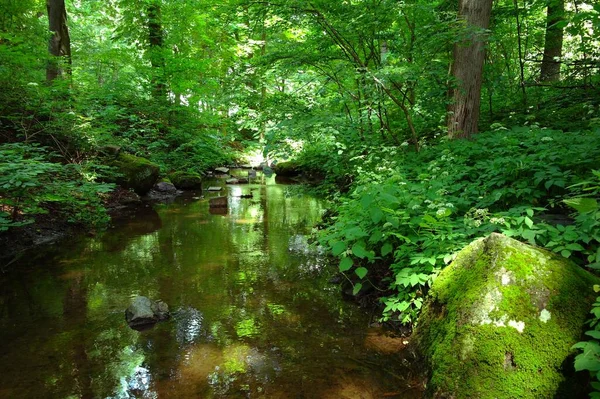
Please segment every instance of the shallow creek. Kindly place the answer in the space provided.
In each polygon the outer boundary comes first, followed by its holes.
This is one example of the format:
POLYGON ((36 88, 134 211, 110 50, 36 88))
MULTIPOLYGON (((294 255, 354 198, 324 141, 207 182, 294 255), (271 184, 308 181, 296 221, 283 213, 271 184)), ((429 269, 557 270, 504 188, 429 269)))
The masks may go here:
POLYGON ((149 206, 99 236, 75 238, 54 247, 29 253, 0 275, 0 398, 418 398, 422 396, 400 352, 405 342, 369 326, 370 315, 341 299, 338 287, 327 283, 328 273, 319 273, 325 266, 321 255, 306 244, 306 238, 323 211, 318 200, 299 193, 298 187, 282 185, 260 175, 249 185, 227 186, 221 181, 208 182, 207 186, 222 186, 229 203, 227 214, 210 213, 207 198, 218 194, 189 193, 166 205, 149 206), (141 333, 126 326, 124 309, 135 294, 166 301, 174 316, 141 333))

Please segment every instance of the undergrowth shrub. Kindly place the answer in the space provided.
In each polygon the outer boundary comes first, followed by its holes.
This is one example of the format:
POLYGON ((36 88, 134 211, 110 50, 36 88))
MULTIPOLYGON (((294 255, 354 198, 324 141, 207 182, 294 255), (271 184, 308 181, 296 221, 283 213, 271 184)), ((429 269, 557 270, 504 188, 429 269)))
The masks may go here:
POLYGON ((338 213, 331 226, 323 232, 321 239, 339 261, 339 270, 353 283, 355 295, 383 263, 390 270, 385 279, 388 296, 383 298, 383 319, 397 319, 405 323, 415 322, 427 291, 438 272, 452 260, 452 255, 474 239, 498 231, 543 246, 585 265, 597 266, 600 244, 597 211, 576 212, 572 219, 573 204, 592 201, 595 194, 587 190, 588 197, 581 196, 600 158, 600 130, 568 133, 536 128, 520 127, 479 134, 471 141, 442 141, 436 146, 426 146, 419 154, 406 151, 401 147, 357 155, 354 170, 356 182, 352 191, 335 203, 338 213))
POLYGON ((51 155, 45 148, 29 144, 13 143, 0 145, 0 231, 5 231, 12 227, 22 226, 33 222, 36 216, 49 213, 50 209, 54 213, 53 217, 63 218, 72 223, 79 223, 89 227, 105 224, 109 220, 100 195, 110 192, 114 185, 94 182, 93 176, 97 173, 90 173, 92 168, 85 168, 76 164, 63 164, 52 162, 51 155))
MULTIPOLYGON (((587 323, 591 329, 584 333, 590 339, 587 341, 580 341, 571 348, 581 351, 575 358, 574 366, 577 371, 585 371, 589 372, 592 380, 591 385, 593 390, 588 397, 595 399, 600 398, 600 297, 597 298, 590 312, 592 316, 587 323)), ((595 292, 600 292, 600 286, 594 286, 595 292)))

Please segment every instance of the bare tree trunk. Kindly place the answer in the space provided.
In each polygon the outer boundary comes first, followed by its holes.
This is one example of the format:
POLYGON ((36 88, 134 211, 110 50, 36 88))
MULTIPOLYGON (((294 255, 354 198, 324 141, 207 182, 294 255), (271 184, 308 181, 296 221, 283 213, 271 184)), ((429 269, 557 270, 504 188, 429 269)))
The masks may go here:
POLYGON ((452 102, 449 107, 448 118, 448 134, 450 138, 467 138, 478 132, 478 123, 480 108, 482 79, 485 54, 485 47, 488 35, 487 31, 490 21, 493 0, 459 0, 459 18, 465 22, 465 29, 461 34, 464 38, 455 44, 453 53, 454 57, 451 70, 456 86, 450 90, 450 94, 452 102))
POLYGON ((551 82, 560 80, 560 68, 561 64, 560 59, 562 55, 562 49, 564 33, 564 27, 560 25, 564 19, 565 9, 565 5, 564 0, 550 0, 548 4, 547 13, 547 23, 545 37, 544 53, 541 68, 540 81, 551 82))
POLYGON ((161 9, 159 1, 154 1, 147 5, 149 42, 149 56, 151 65, 153 70, 152 75, 152 82, 154 97, 158 99, 166 99, 166 85, 164 79, 164 68, 165 64, 163 50, 164 52, 163 46, 164 42, 163 37, 163 32, 161 18, 161 9))
MULTIPOLYGON (((266 77, 264 75, 261 79, 261 88, 260 105, 261 113, 265 114, 265 105, 267 97, 266 77)), ((261 37, 261 41, 262 43, 260 49, 261 57, 264 57, 266 53, 266 47, 267 39, 265 21, 263 18, 263 23, 261 37)), ((259 139, 261 143, 265 143, 266 127, 266 120, 264 116, 263 116, 260 127, 259 139)))
POLYGON ((516 19, 517 31, 518 53, 519 57, 520 77, 520 85, 522 93, 524 107, 527 107, 527 94, 525 82, 525 64, 523 54, 523 49, 521 36, 522 32, 520 16, 520 11, 519 7, 518 0, 514 0, 513 3, 514 3, 516 19))
POLYGON ((47 0, 46 2, 49 21, 49 30, 53 33, 49 40, 48 48, 49 52, 54 58, 49 61, 46 70, 46 78, 47 82, 51 82, 62 74, 60 63, 60 58, 64 57, 69 65, 71 64, 71 53, 69 31, 68 31, 66 10, 64 0, 47 0))

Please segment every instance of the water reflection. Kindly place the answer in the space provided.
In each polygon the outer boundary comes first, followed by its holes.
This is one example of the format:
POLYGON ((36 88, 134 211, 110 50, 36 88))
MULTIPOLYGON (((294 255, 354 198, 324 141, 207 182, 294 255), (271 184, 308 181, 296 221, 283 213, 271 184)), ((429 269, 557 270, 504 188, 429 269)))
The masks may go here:
POLYGON ((177 310, 174 315, 177 340, 181 346, 195 342, 201 335, 203 324, 203 317, 201 312, 196 309, 188 307, 177 310))
POLYGON ((369 397, 395 391, 395 383, 378 367, 355 361, 373 356, 366 346, 368 316, 343 301, 318 272, 325 266, 318 250, 309 246, 306 238, 320 217, 321 207, 315 199, 296 195, 294 190, 259 175, 258 184, 226 187, 221 180, 208 183, 225 188, 218 194, 207 193, 206 198, 182 197, 172 204, 156 206, 99 237, 74 241, 57 250, 24 261, 0 279, 0 398, 32 397, 59 398, 219 398, 276 398, 369 397), (167 302, 174 313, 172 319, 142 333, 127 328, 123 313, 132 295, 142 295, 167 302), (216 216, 209 211, 209 197, 228 194, 228 214, 216 216))

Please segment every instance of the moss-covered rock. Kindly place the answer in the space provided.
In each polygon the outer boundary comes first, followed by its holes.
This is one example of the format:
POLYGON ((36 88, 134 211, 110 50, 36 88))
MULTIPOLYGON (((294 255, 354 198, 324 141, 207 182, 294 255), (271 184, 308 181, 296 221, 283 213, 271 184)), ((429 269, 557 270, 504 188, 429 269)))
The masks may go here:
POLYGON ((154 185, 158 178, 160 170, 159 166, 144 158, 124 153, 120 153, 115 160, 110 163, 113 166, 117 167, 119 173, 122 175, 116 179, 116 183, 127 189, 133 189, 137 194, 142 195, 146 194, 154 185))
POLYGON ((195 173, 178 171, 170 174, 169 177, 170 180, 177 189, 184 190, 201 189, 202 182, 202 178, 199 174, 195 173))
POLYGON ((279 176, 286 177, 294 177, 300 175, 302 171, 300 167, 296 162, 292 161, 288 161, 286 162, 281 162, 277 164, 273 167, 273 171, 279 176))
POLYGON ((543 250, 529 246, 499 234, 475 241, 461 251, 454 262, 440 273, 431 290, 431 296, 422 313, 415 334, 416 343, 429 362, 431 377, 428 387, 431 396, 453 398, 534 398, 575 397, 576 388, 563 376, 564 366, 572 364, 569 348, 579 340, 588 312, 595 297, 593 285, 599 283, 597 278, 565 259, 543 250))

